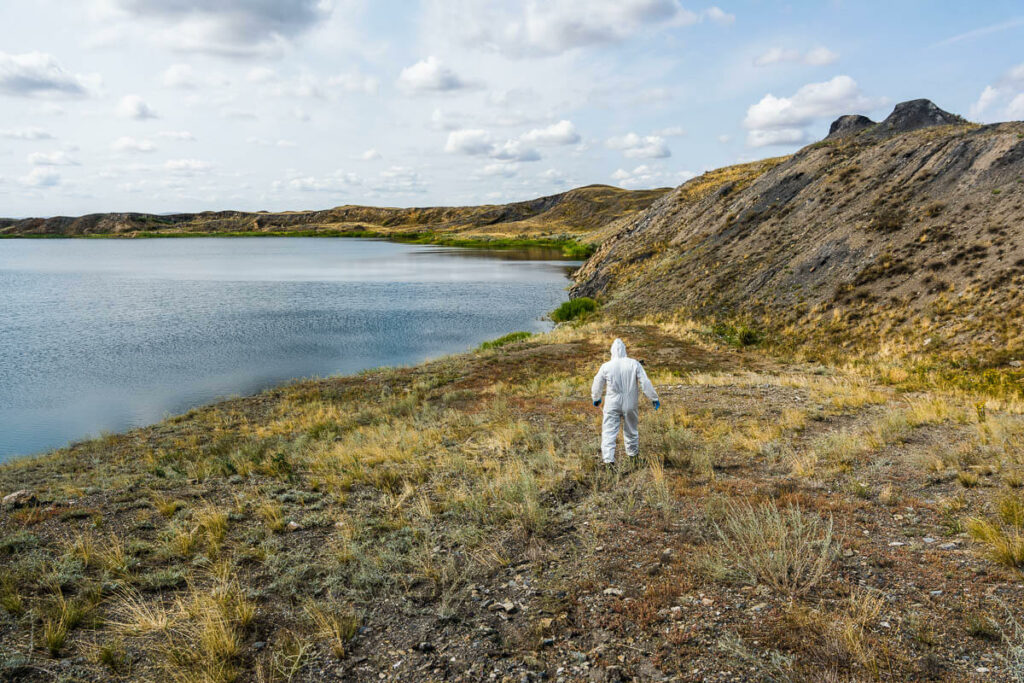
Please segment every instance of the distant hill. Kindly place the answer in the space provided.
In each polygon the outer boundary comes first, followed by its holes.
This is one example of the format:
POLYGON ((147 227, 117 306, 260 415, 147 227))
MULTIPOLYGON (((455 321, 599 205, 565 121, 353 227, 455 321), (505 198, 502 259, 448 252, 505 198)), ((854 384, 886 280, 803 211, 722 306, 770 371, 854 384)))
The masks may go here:
POLYGON ((228 211, 165 215, 130 213, 108 213, 71 217, 0 219, 0 236, 114 236, 123 237, 193 233, 211 234, 232 233, 351 233, 370 232, 399 237, 430 233, 443 238, 574 240, 584 243, 599 228, 648 207, 669 189, 630 191, 603 185, 592 185, 533 200, 500 205, 422 208, 384 208, 348 205, 325 210, 271 213, 228 211))
POLYGON ((832 125, 829 137, 790 156, 713 170, 674 189, 646 210, 627 218, 579 272, 573 294, 603 297, 609 310, 626 315, 673 313, 707 318, 741 320, 783 333, 795 342, 820 342, 820 348, 887 348, 898 352, 941 351, 953 357, 981 357, 994 364, 1024 356, 1024 305, 1019 297, 1024 279, 1024 122, 973 125, 923 99, 898 104, 890 117, 878 124, 862 116, 843 116, 832 125))

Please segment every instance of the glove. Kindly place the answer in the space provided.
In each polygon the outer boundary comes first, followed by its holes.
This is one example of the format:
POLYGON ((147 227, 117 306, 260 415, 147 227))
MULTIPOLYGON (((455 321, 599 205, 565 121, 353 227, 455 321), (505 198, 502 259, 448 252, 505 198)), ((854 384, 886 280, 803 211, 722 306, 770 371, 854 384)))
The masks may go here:
POLYGON ((593 404, 595 407, 600 406, 600 405, 602 401, 601 399, 594 401, 593 404))
POLYGON ((655 400, 654 402, 653 400, 653 406, 655 410, 658 410, 660 407, 660 402, 659 400, 655 400))

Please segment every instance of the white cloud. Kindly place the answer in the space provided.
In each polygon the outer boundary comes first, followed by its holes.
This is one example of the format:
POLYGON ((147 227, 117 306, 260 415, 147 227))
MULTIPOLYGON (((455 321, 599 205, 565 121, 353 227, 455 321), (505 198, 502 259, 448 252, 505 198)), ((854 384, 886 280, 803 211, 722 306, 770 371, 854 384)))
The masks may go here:
POLYGON ((732 141, 732 136, 728 134, 722 134, 717 137, 718 142, 722 144, 726 144, 732 141))
POLYGON ((128 118, 138 120, 144 120, 158 117, 153 110, 139 95, 125 95, 120 101, 116 110, 118 115, 124 118, 128 118))
POLYGON ((521 137, 522 141, 535 144, 550 145, 566 145, 578 143, 581 138, 572 122, 568 120, 562 120, 544 128, 534 129, 526 133, 521 137))
POLYGON ((519 161, 526 162, 539 161, 541 158, 540 154, 534 149, 527 146, 523 141, 511 139, 493 147, 489 154, 493 158, 505 161, 519 161))
POLYGON ((682 137, 686 135, 685 129, 680 126, 671 126, 657 130, 654 134, 661 137, 682 137))
POLYGON ((165 170, 178 175, 190 176, 199 173, 203 173, 212 169, 213 165, 208 162, 200 160, 187 158, 181 159, 174 159, 166 161, 164 165, 165 170))
POLYGON ((256 83, 266 83, 278 80, 277 72, 271 68, 262 66, 250 69, 246 77, 249 82, 256 83))
POLYGON ((541 179, 556 185, 563 185, 568 182, 567 178, 563 172, 553 168, 549 168, 540 174, 541 179))
POLYGON ((681 7, 676 0, 547 0, 540 2, 513 3, 481 2, 453 2, 449 0, 435 0, 428 8, 428 24, 439 33, 456 36, 464 44, 481 49, 498 52, 511 57, 541 57, 559 54, 574 49, 623 41, 645 32, 668 27, 693 24, 704 18, 721 23, 730 23, 734 17, 714 7, 699 15, 681 7))
POLYGON ((537 161, 541 158, 539 153, 522 141, 517 139, 510 139, 500 143, 496 142, 488 132, 482 129, 466 129, 453 131, 449 133, 445 147, 446 153, 455 153, 473 156, 486 156, 501 161, 517 161, 526 162, 537 161))
POLYGON ((481 129, 464 129, 450 132, 445 145, 445 151, 449 153, 457 153, 471 155, 486 155, 494 148, 494 144, 489 133, 481 129))
POLYGON ((754 65, 761 67, 785 63, 795 63, 816 66, 821 66, 831 64, 838 60, 839 55, 823 46, 819 46, 805 51, 777 47, 771 48, 754 59, 754 65))
POLYGON ((430 56, 402 70, 397 83, 402 89, 412 93, 442 93, 469 88, 470 84, 461 78, 453 71, 444 65, 435 56, 430 56))
POLYGON ((606 143, 609 148, 621 150, 624 156, 630 158, 665 158, 671 156, 671 152, 663 138, 657 135, 641 136, 635 133, 631 132, 623 136, 609 138, 606 143))
POLYGON ((493 177, 497 176, 502 177, 513 177, 518 174, 519 168, 518 164, 512 163, 492 163, 483 167, 480 172, 482 176, 493 177))
POLYGON ((27 160, 30 165, 37 166, 74 166, 80 164, 63 151, 55 151, 47 153, 41 152, 32 153, 27 156, 27 160))
POLYGON ((194 135, 188 131, 177 131, 168 130, 156 133, 158 137, 167 139, 183 141, 194 141, 195 139, 194 135))
POLYGON ((758 147, 776 145, 798 144, 803 143, 807 140, 808 135, 804 128, 777 128, 775 129, 759 129, 749 131, 747 137, 747 144, 752 147, 758 147))
POLYGON ((636 167, 630 171, 619 168, 610 177, 621 186, 628 189, 649 188, 679 185, 696 176, 692 171, 667 171, 645 164, 636 167))
POLYGON ((25 185, 33 187, 52 187, 60 184, 61 180, 61 176, 57 172, 44 168, 34 168, 26 175, 19 179, 25 185))
POLYGON ((1013 98, 1007 106, 1005 111, 1007 119, 1020 120, 1024 119, 1024 93, 1020 93, 1013 98))
POLYGON ((298 146, 296 142, 286 139, 271 140, 255 137, 250 137, 246 139, 247 143, 263 147, 294 148, 298 146))
POLYGON ((140 140, 130 136, 123 136, 114 141, 111 146, 115 151, 145 153, 156 151, 155 145, 150 141, 145 139, 140 140))
POLYGON ((383 158, 381 154, 378 150, 372 148, 366 150, 360 155, 360 159, 364 161, 370 161, 379 159, 383 158))
POLYGON ((367 94, 376 94, 379 89, 379 79, 357 72, 338 74, 327 79, 326 83, 329 88, 339 88, 348 92, 361 92, 367 94))
POLYGON ((197 88, 196 77, 191 65, 185 64, 173 64, 164 71, 162 77, 162 83, 164 87, 175 88, 197 88))
POLYGON ((735 21, 735 15, 727 12, 716 6, 712 6, 704 11, 703 16, 713 22, 725 25, 732 25, 735 21))
POLYGON ((158 39, 177 51, 197 51, 232 57, 261 55, 278 56, 284 45, 326 19, 330 13, 330 5, 322 0, 205 0, 93 0, 112 18, 146 21, 159 28, 155 34, 158 39))
POLYGON ((1024 119, 1024 62, 1007 70, 1000 79, 984 88, 977 101, 970 107, 969 116, 983 121, 1010 120, 1024 119))
POLYGON ((29 127, 25 128, 0 130, 0 138, 23 140, 35 140, 54 139, 53 135, 44 129, 36 127, 29 127))
POLYGON ((29 97, 82 97, 88 94, 90 84, 95 84, 98 77, 87 77, 66 72, 52 55, 36 51, 27 53, 15 54, 0 52, 0 92, 10 95, 29 97))
POLYGON ((431 117, 431 127, 437 130, 451 131, 463 128, 462 119, 444 112, 440 109, 435 108, 431 117))
POLYGON ((748 129, 747 144, 754 147, 777 144, 794 144, 807 138, 806 127, 817 119, 873 109, 884 101, 866 97, 853 79, 841 74, 826 82, 806 84, 790 97, 777 97, 769 93, 758 102, 748 108, 743 124, 748 129))

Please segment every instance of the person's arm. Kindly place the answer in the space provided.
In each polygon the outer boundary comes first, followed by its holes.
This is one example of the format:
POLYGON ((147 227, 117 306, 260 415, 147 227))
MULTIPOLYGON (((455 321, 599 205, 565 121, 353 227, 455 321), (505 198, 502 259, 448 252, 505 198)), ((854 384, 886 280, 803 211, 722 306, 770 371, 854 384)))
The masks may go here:
POLYGON ((660 399, 653 385, 647 375, 643 366, 639 362, 636 364, 637 372, 637 380, 640 387, 644 394, 653 402, 660 405, 660 399))
POLYGON ((598 405, 601 401, 604 393, 606 384, 605 367, 602 365, 595 376, 592 385, 592 392, 591 390, 593 405, 598 405))

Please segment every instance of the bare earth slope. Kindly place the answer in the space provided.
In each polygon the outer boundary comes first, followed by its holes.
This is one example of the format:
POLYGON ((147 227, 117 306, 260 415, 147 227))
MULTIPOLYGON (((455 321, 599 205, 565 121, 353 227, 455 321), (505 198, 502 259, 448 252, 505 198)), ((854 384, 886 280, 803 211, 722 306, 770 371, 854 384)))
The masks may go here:
POLYGON ((904 342, 908 351, 946 348, 955 352, 981 349, 995 358, 1008 358, 1024 347, 1020 333, 1024 312, 1017 294, 1024 272, 1024 122, 971 125, 923 100, 903 103, 882 123, 874 124, 864 117, 843 117, 836 122, 829 137, 788 157, 712 171, 675 189, 645 211, 623 221, 620 233, 605 242, 578 275, 574 294, 607 298, 612 310, 624 314, 677 312, 705 316, 749 318, 774 329, 786 329, 830 345, 861 342, 877 349, 884 337, 889 343, 904 342))
POLYGON ((0 219, 0 236, 115 236, 160 235, 184 233, 359 232, 367 231, 398 236, 428 232, 454 237, 561 239, 588 241, 589 234, 601 226, 646 208, 667 189, 629 191, 608 186, 592 185, 537 199, 509 204, 464 207, 392 208, 348 205, 320 211, 270 213, 230 211, 167 215, 128 213, 93 214, 79 217, 0 219))

